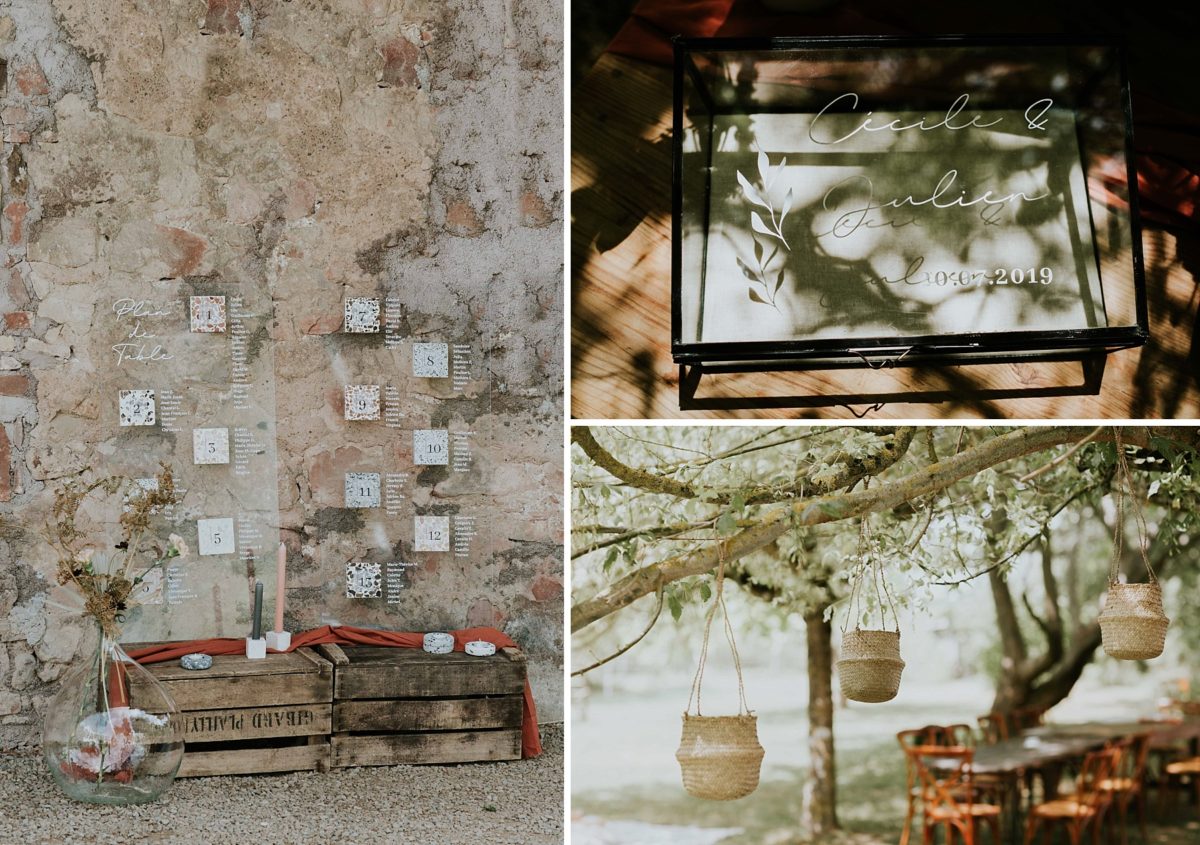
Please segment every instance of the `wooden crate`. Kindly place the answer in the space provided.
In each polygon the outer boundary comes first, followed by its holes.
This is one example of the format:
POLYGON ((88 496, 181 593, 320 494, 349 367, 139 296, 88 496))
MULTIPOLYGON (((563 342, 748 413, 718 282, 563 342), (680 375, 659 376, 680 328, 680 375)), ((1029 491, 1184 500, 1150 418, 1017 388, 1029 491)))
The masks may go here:
POLYGON ((492 657, 475 657, 460 653, 433 655, 418 649, 325 645, 317 647, 334 665, 333 728, 330 764, 334 767, 407 764, 440 764, 521 759, 522 725, 526 671, 525 655, 517 649, 502 649, 492 657))
MULTIPOLYGON (((178 777, 189 777, 311 770, 326 771, 329 763, 333 681, 332 664, 310 649, 300 649, 287 654, 270 654, 263 660, 249 660, 242 655, 216 656, 210 670, 192 671, 183 669, 177 660, 149 665, 145 668, 167 687, 181 712, 186 750, 178 777)), ((136 698, 136 683, 131 691, 136 698)))

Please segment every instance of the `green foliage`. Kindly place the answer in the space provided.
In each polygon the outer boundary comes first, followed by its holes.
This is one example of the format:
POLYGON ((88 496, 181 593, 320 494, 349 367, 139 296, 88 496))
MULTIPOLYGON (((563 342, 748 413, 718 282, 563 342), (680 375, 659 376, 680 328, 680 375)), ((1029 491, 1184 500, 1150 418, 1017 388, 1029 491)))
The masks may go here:
MULTIPOLYGON (((701 492, 694 500, 631 488, 598 469, 577 446, 571 451, 576 596, 589 595, 630 572, 729 538, 851 467, 864 465, 892 442, 890 432, 854 427, 698 427, 594 428, 595 438, 621 462, 685 483, 701 492), (638 530, 645 533, 588 551, 594 545, 638 530)), ((1035 566, 1039 538, 1047 526, 1062 536, 1055 565, 1089 614, 1102 587, 1110 546, 1111 490, 1116 454, 1114 444, 1091 442, 1061 460, 1067 446, 990 467, 935 494, 870 517, 890 588, 901 606, 920 609, 992 566, 1004 575, 1035 566), (1067 573, 1067 551, 1080 558, 1067 573)), ((823 513, 838 520, 816 527, 794 526, 769 547, 739 558, 730 573, 755 591, 777 615, 845 603, 855 566, 862 560, 857 519, 840 519, 845 509, 835 495, 815 500, 823 513)), ((1200 529, 1200 456, 1156 437, 1153 450, 1128 450, 1138 492, 1145 500, 1151 534, 1188 564, 1178 577, 1195 578, 1200 529)), ((1005 433, 1009 428, 933 428, 932 443, 940 460, 1005 433)), ((711 575, 667 586, 665 601, 677 621, 689 604, 705 605, 712 600, 711 575)), ((880 475, 873 485, 900 481, 932 462, 925 432, 919 432, 904 458, 880 475)), ((877 600, 869 593, 864 612, 878 616, 877 600)), ((1036 578, 1020 586, 1040 601, 1036 578)), ((1036 628, 1028 632, 1032 643, 1040 636, 1036 628)))

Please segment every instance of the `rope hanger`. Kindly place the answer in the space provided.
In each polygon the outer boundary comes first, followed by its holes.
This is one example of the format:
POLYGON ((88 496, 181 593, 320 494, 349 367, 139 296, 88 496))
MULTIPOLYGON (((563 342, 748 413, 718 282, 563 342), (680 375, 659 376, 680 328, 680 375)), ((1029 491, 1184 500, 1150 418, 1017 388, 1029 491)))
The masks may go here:
POLYGON ((867 514, 863 514, 859 522, 859 542, 858 547, 860 562, 855 572, 847 614, 842 620, 841 631, 843 635, 847 632, 849 620, 853 617, 855 621, 855 630, 861 630, 861 620, 864 603, 862 592, 862 584, 869 576, 875 587, 876 599, 879 605, 881 626, 886 629, 886 617, 887 609, 891 611, 894 626, 892 630, 899 632, 898 614, 887 580, 882 571, 882 555, 871 531, 867 514))
POLYGON ((701 691, 703 676, 707 661, 711 629, 718 607, 723 613, 725 635, 731 651, 738 680, 738 716, 752 713, 746 700, 741 662, 724 597, 724 579, 727 550, 727 541, 717 540, 718 566, 716 576, 715 598, 712 605, 706 614, 702 649, 696 673, 694 677, 685 713, 691 713, 693 700, 695 701, 697 717, 701 715, 701 691))
POLYGON ((1112 559, 1110 563, 1109 584, 1119 584, 1121 558, 1124 550, 1124 531, 1126 499, 1131 502, 1134 519, 1138 532, 1139 550, 1151 582, 1157 583, 1158 579, 1148 556, 1148 530, 1140 498, 1134 494, 1131 474, 1121 437, 1121 427, 1114 427, 1114 439, 1116 451, 1117 481, 1114 492, 1116 511, 1112 559))

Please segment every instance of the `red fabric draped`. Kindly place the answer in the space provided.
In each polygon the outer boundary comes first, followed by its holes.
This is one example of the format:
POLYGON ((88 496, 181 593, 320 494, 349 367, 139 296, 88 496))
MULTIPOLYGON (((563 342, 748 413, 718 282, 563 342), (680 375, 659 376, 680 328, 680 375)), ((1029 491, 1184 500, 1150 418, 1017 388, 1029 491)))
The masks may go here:
MULTIPOLYGON (((676 35, 695 37, 773 35, 914 35, 935 32, 961 33, 1022 32, 1051 33, 1073 31, 1073 23, 1058 16, 1052 6, 1030 16, 1024 8, 983 7, 959 2, 931 2, 907 5, 877 0, 842 0, 817 13, 788 14, 771 11, 756 0, 638 0, 627 22, 608 46, 609 52, 666 66, 673 61, 671 38, 676 35)), ((1194 232, 1200 229, 1200 116, 1179 111, 1153 96, 1153 92, 1139 87, 1135 71, 1132 80, 1136 165, 1141 215, 1145 220, 1194 232)), ((1091 183, 1092 194, 1115 209, 1128 205, 1123 195, 1129 178, 1123 162, 1101 167, 1100 178, 1091 183)))
MULTIPOLYGON (((293 635, 289 650, 323 644, 378 646, 406 648, 421 648, 423 644, 423 633, 402 633, 347 626, 328 625, 293 635)), ((198 652, 213 655, 244 654, 246 641, 242 638, 214 638, 184 642, 174 642, 132 650, 127 653, 136 661, 145 664, 176 660, 185 655, 198 652)), ((527 679, 525 683, 522 729, 522 756, 528 758, 540 755, 542 750, 534 700, 527 679)), ((467 642, 478 640, 492 643, 498 648, 517 647, 517 643, 501 631, 487 626, 450 631, 455 641, 454 651, 464 651, 467 642)))

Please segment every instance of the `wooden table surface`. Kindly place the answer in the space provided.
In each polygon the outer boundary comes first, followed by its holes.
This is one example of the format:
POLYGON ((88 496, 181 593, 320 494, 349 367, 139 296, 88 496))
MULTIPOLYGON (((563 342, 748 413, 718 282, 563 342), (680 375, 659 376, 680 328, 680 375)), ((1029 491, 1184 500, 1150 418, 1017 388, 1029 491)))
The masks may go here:
POLYGON ((1149 732, 1156 741, 1193 740, 1200 736, 1200 719, 1181 723, 1155 722, 1052 724, 1024 731, 1018 736, 992 744, 977 746, 973 760, 973 770, 978 773, 999 774, 1013 774, 1020 771, 1038 769, 1054 763, 1080 758, 1089 752, 1103 747, 1108 741, 1149 732))
POLYGON ((705 375, 697 395, 707 400, 704 410, 679 410, 679 372, 670 355, 670 264, 671 82, 669 69, 606 53, 572 93, 571 243, 572 323, 571 410, 575 419, 747 417, 845 417, 864 415, 874 418, 1200 418, 1200 336, 1195 325, 1200 296, 1200 238, 1183 238, 1151 227, 1142 231, 1152 336, 1147 346, 1108 355, 1098 389, 1089 385, 1080 362, 1048 362, 960 366, 705 375), (776 397, 787 397, 780 407, 762 407, 776 397))
POLYGON ((1082 736, 1034 738, 1023 736, 977 747, 971 768, 977 773, 1010 774, 1023 770, 1039 769, 1051 763, 1078 758, 1104 745, 1106 739, 1093 736, 1082 736))

